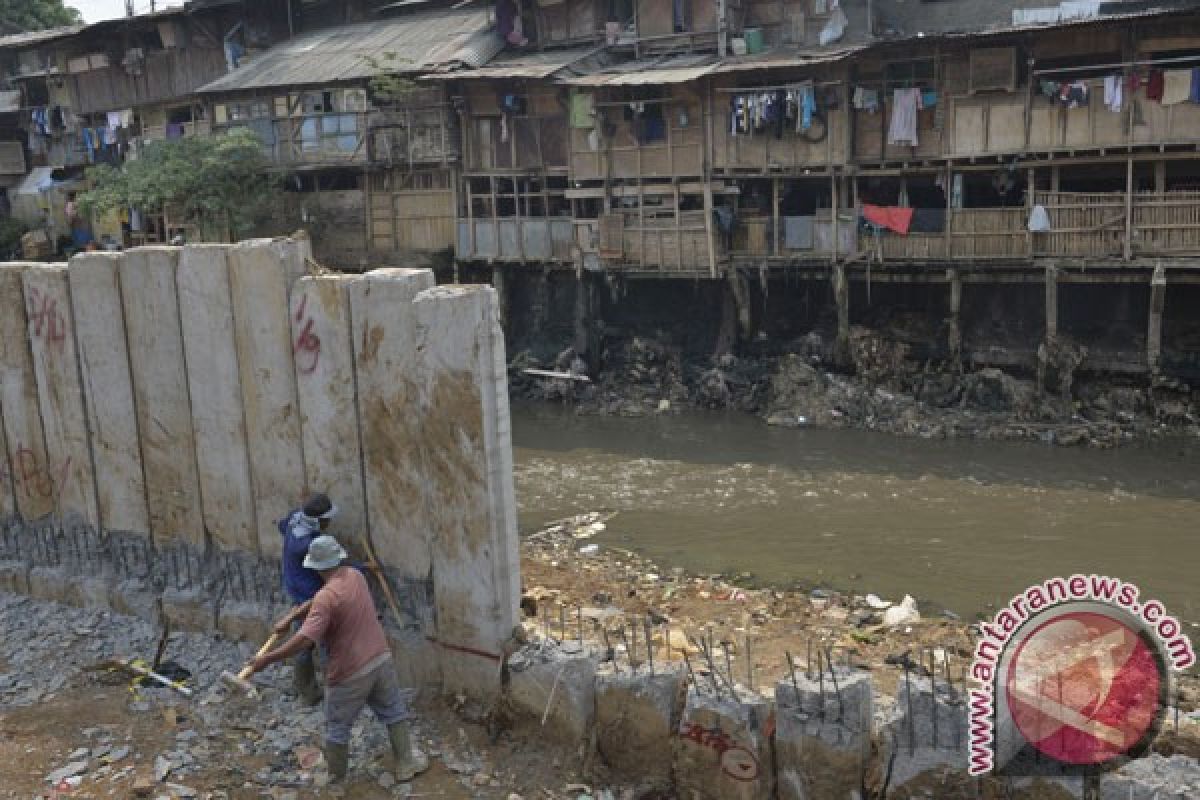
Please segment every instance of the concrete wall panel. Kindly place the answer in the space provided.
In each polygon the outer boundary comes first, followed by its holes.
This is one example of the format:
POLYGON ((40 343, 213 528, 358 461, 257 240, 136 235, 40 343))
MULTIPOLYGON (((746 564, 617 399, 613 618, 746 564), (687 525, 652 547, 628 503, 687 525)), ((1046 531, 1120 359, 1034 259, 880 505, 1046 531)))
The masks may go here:
MULTIPOLYGON (((430 510, 433 530, 433 569, 439 638, 446 646, 498 653, 519 619, 519 560, 504 342, 499 324, 496 292, 489 287, 446 287, 425 290, 415 301, 419 351, 422 355, 426 390, 421 431, 431 490, 430 510)), ((481 658, 469 659, 451 649, 452 656, 442 663, 446 688, 486 694, 497 681, 494 664, 481 658)))
POLYGON ((17 510, 12 490, 13 488, 9 463, 7 440, 4 432, 3 417, 3 411, 0 407, 0 524, 14 516, 17 510))
POLYGON ((415 314, 411 304, 419 292, 435 284, 430 270, 386 269, 373 271, 349 285, 353 327, 354 358, 358 385, 365 481, 371 539, 381 563, 411 580, 427 579, 431 568, 428 484, 421 451, 420 382, 418 371, 415 314))
POLYGON ((65 519, 81 519, 94 530, 100 527, 83 392, 81 386, 66 264, 31 267, 24 275, 27 328, 37 386, 49 468, 55 491, 56 510, 65 519))
POLYGON ((282 547, 275 522, 301 503, 307 491, 288 306, 289 283, 295 276, 295 259, 286 258, 283 244, 264 239, 238 244, 230 250, 229 272, 232 297, 235 340, 237 348, 247 438, 250 443, 249 456, 259 550, 264 556, 279 556, 282 547))
POLYGON ((77 255, 70 262, 68 272, 76 341, 95 471, 104 479, 96 481, 100 522, 104 530, 148 534, 150 529, 129 359, 120 291, 119 270, 122 255, 96 252, 77 255))
POLYGON ((330 525, 330 532, 350 544, 366 537, 366 506, 356 398, 348 286, 356 279, 344 276, 302 277, 293 288, 291 299, 291 326, 307 483, 311 490, 328 493, 341 511, 330 525))
POLYGON ((35 377, 28 337, 22 275, 33 265, 18 263, 0 264, 0 401, 8 448, 8 459, 18 513, 27 520, 39 519, 54 510, 55 483, 47 459, 35 377))
POLYGON ((187 367, 203 518, 206 529, 219 549, 258 552, 258 541, 242 405, 242 394, 235 342, 226 246, 196 245, 183 248, 176 277, 187 367))
POLYGON ((158 545, 175 542, 202 547, 204 538, 189 397, 175 275, 179 253, 175 248, 149 247, 126 251, 120 266, 120 280, 145 482, 151 534, 158 545))

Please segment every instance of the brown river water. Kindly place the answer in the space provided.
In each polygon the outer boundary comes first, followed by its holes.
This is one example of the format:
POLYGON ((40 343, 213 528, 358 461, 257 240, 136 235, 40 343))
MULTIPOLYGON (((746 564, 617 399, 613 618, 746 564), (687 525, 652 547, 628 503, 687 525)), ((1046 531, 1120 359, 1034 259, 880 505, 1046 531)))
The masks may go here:
POLYGON ((523 533, 548 520, 592 510, 620 511, 595 543, 631 549, 651 558, 662 568, 679 567, 698 574, 751 572, 750 584, 822 585, 877 594, 892 600, 910 592, 927 615, 947 608, 967 618, 1004 603, 1029 584, 1060 574, 1095 572, 1138 583, 1145 598, 1156 597, 1185 622, 1193 638, 1200 636, 1200 443, 1174 439, 1113 450, 1093 450, 1022 443, 920 440, 856 431, 777 429, 747 415, 692 413, 643 418, 579 416, 558 407, 517 405, 513 409, 516 480, 523 533))

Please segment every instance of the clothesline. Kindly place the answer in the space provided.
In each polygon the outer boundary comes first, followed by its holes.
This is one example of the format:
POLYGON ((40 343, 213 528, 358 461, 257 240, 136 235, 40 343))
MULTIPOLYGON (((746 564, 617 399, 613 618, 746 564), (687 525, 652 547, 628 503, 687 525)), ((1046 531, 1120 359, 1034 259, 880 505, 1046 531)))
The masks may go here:
POLYGON ((717 92, 725 94, 740 94, 758 92, 785 91, 801 89, 806 86, 821 87, 827 87, 844 85, 844 81, 801 81, 778 85, 730 87, 717 88, 717 92))
POLYGON ((1132 61, 1074 67, 1036 69, 1031 71, 1032 75, 1076 73, 1095 70, 1100 71, 1126 67, 1149 66, 1160 66, 1166 64, 1176 64, 1194 62, 1200 65, 1200 56, 1188 56, 1132 61))

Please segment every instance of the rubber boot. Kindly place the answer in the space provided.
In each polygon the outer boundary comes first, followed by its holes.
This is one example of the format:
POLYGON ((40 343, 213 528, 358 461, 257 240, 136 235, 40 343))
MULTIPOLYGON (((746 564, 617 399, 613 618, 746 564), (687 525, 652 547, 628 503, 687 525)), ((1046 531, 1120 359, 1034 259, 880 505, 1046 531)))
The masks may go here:
POLYGON ((429 768, 429 761, 423 752, 413 746, 408 726, 402 722, 388 726, 388 733, 395 762, 394 776, 401 783, 408 782, 429 768))
POLYGON ((348 744, 338 744, 326 741, 324 745, 324 755, 330 777, 333 782, 339 782, 345 779, 348 769, 348 744))
POLYGON ((295 660, 293 668, 293 687, 301 701, 306 705, 311 707, 320 704, 322 697, 322 691, 316 680, 316 667, 314 659, 309 658, 295 660))

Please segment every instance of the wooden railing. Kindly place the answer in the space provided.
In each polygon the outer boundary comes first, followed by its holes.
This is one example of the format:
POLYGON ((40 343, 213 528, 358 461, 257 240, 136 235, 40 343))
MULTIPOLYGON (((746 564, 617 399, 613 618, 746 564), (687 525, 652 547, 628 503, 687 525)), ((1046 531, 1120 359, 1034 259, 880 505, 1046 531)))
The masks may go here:
POLYGON ((709 270, 710 260, 706 225, 703 211, 687 211, 671 217, 656 218, 648 216, 639 222, 636 218, 627 220, 623 229, 623 261, 626 269, 641 269, 655 271, 692 273, 709 270))
POLYGON ((1044 207, 1051 222, 1051 231, 1033 235, 1033 254, 1039 256, 1122 256, 1124 252, 1126 202, 1124 193, 1084 193, 1039 191, 1034 194, 1034 204, 1044 207))
POLYGON ((1167 256, 1200 254, 1200 191, 1177 191, 1164 194, 1150 192, 1138 193, 1133 197, 1132 250, 1134 254, 1167 256))

